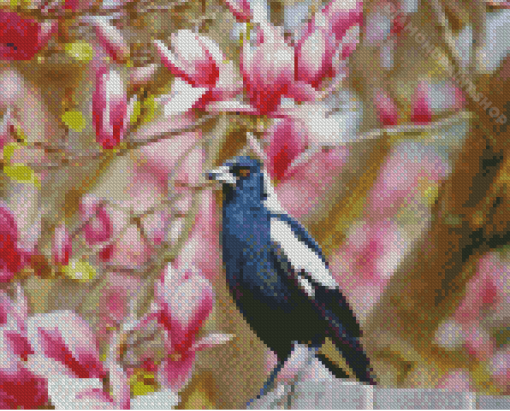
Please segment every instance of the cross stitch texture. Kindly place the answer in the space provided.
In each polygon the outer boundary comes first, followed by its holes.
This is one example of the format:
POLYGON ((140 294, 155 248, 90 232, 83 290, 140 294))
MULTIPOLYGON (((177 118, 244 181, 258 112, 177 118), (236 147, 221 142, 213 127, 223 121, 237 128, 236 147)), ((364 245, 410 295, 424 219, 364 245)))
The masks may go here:
POLYGON ((510 161, 508 122, 510 85, 510 2, 480 0, 12 0, 0 3, 0 409, 508 409, 510 405, 510 161))

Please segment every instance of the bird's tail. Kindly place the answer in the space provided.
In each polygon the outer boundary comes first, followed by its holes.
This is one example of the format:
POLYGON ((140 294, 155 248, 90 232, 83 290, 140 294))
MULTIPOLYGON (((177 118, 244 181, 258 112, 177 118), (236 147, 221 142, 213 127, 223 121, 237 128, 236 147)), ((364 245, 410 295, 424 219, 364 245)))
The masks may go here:
MULTIPOLYGON (((347 364, 352 370, 356 378, 361 382, 372 385, 376 385, 376 379, 373 370, 370 365, 370 361, 367 356, 362 346, 359 338, 345 337, 341 337, 335 333, 331 333, 329 336, 345 360, 347 364)), ((329 368, 326 364, 324 360, 320 358, 323 363, 329 368)), ((337 370, 340 367, 336 366, 337 370)), ((335 372, 332 372, 336 377, 335 372)))
POLYGON ((334 362, 329 359, 326 355, 321 353, 317 353, 316 356, 333 375, 335 377, 341 379, 348 379, 349 375, 341 368, 334 362))

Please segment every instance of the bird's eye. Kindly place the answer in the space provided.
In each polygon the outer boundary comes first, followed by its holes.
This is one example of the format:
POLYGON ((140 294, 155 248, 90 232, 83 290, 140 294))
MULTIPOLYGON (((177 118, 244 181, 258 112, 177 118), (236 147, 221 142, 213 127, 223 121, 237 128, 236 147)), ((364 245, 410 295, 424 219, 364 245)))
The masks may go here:
POLYGON ((233 173, 238 177, 240 177, 244 178, 249 176, 250 174, 250 169, 245 167, 236 167, 233 169, 233 173))

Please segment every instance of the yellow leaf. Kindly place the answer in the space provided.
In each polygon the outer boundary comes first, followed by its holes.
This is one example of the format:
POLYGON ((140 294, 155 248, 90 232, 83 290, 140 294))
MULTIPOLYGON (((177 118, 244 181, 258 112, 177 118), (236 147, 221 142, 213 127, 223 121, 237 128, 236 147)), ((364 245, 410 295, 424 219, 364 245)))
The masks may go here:
POLYGON ((93 47, 87 42, 83 41, 78 41, 71 43, 66 43, 65 48, 66 53, 76 60, 88 62, 94 57, 93 47))
POLYGON ((131 392, 133 396, 146 395, 156 391, 155 375, 153 373, 138 369, 133 374, 130 379, 131 392))
POLYGON ((142 104, 141 102, 137 100, 134 104, 133 111, 130 117, 130 122, 131 124, 135 124, 136 123, 141 112, 142 104))
POLYGON ((4 173, 10 178, 19 182, 25 183, 29 183, 34 181, 34 174, 33 170, 29 167, 24 165, 14 165, 10 166, 4 166, 4 173))
POLYGON ((62 270, 66 276, 74 280, 85 282, 89 281, 95 278, 96 274, 97 274, 95 268, 85 261, 81 260, 71 260, 69 265, 63 267, 62 270))
POLYGON ((151 95, 143 102, 143 106, 145 110, 145 114, 143 118, 142 123, 147 123, 153 120, 154 119, 156 110, 158 106, 156 100, 155 102, 154 96, 151 95))
POLYGON ((15 142, 11 143, 9 143, 4 146, 3 151, 3 158, 6 163, 9 163, 12 156, 14 152, 17 148, 20 148, 20 144, 15 142))
POLYGON ((85 121, 83 116, 81 112, 74 110, 65 112, 62 116, 62 122, 73 131, 81 132, 85 126, 85 121))

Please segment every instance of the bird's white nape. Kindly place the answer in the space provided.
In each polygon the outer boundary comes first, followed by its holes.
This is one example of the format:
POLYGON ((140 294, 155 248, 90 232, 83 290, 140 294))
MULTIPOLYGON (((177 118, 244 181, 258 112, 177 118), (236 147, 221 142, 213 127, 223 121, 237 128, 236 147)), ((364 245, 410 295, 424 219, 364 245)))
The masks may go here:
POLYGON ((278 214, 287 214, 287 213, 282 206, 277 197, 276 193, 268 175, 267 169, 264 165, 263 171, 264 189, 266 196, 264 202, 264 206, 271 212, 278 214))
POLYGON ((271 239, 277 243, 293 268, 297 272, 304 270, 317 284, 330 288, 337 288, 338 285, 325 264, 320 257, 315 251, 311 249, 303 242, 297 238, 290 225, 286 222, 272 217, 270 227, 271 239))

